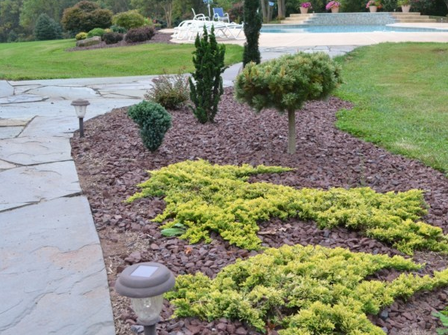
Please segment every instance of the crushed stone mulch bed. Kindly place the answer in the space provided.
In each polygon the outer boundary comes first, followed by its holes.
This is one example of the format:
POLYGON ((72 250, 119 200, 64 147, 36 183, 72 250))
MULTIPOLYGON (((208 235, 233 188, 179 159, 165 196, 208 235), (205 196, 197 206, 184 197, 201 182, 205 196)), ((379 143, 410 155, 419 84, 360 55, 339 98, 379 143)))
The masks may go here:
MULTIPOLYGON (((75 160, 84 194, 88 197, 102 244, 110 286, 113 287, 117 274, 130 264, 146 261, 154 261, 166 264, 176 275, 200 272, 213 277, 224 267, 237 259, 249 257, 258 253, 239 249, 213 234, 213 243, 190 245, 187 241, 162 236, 157 225, 150 220, 165 209, 163 199, 143 199, 127 205, 123 201, 138 191, 137 184, 148 179, 147 171, 185 160, 205 159, 213 163, 224 164, 278 165, 296 168, 291 172, 253 177, 252 181, 264 181, 300 188, 306 187, 327 189, 331 187, 347 188, 368 186, 379 192, 404 191, 415 188, 425 190, 425 199, 430 206, 428 215, 422 220, 448 232, 448 180, 443 174, 416 161, 392 154, 372 144, 364 142, 336 129, 334 125, 337 110, 351 107, 349 103, 333 98, 326 101, 309 102, 297 114, 297 151, 295 155, 287 155, 287 116, 270 109, 257 115, 248 106, 237 103, 233 97, 233 89, 228 87, 222 97, 215 124, 200 125, 188 108, 172 112, 173 126, 168 132, 161 147, 154 154, 145 149, 139 137, 137 126, 127 117, 125 107, 85 122, 85 137, 80 139, 77 133, 72 139, 72 154, 75 160)), ((352 251, 396 255, 400 253, 389 246, 344 228, 320 230, 315 223, 292 219, 285 222, 275 219, 262 223, 259 234, 264 246, 278 247, 284 244, 317 245, 348 248, 352 251)), ((406 329, 428 330, 431 334, 440 324, 430 313, 444 308, 448 303, 448 288, 426 293, 420 293, 406 301, 399 300, 376 316, 370 316, 371 321, 392 335, 406 333, 406 329)), ((260 334, 244 323, 222 319, 211 322, 191 318, 171 319, 172 308, 166 302, 158 328, 160 335, 229 334, 260 334)), ((115 318, 117 334, 128 334, 136 319, 125 298, 117 296, 111 287, 111 295, 115 318)), ((427 264, 421 273, 428 273, 448 267, 448 257, 428 252, 416 252, 414 261, 427 264)), ((377 274, 374 279, 391 280, 399 274, 388 270, 377 274)), ((268 330, 268 334, 277 334, 277 330, 268 330)))

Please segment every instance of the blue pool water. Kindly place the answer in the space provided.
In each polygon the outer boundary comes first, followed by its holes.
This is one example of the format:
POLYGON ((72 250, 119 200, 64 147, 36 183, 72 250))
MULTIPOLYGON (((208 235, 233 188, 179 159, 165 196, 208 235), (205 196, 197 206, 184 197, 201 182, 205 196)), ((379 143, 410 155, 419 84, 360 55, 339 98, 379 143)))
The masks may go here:
POLYGON ((287 25, 289 26, 277 27, 262 27, 261 32, 268 33, 343 33, 366 32, 448 32, 448 30, 425 28, 401 27, 397 27, 381 25, 363 25, 319 26, 293 25, 287 25))

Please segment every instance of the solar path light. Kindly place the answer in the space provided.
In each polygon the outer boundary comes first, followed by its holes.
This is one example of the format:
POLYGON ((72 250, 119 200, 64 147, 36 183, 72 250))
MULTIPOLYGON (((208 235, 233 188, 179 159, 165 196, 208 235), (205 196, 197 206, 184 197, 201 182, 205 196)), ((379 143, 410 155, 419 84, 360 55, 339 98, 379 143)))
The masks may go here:
POLYGON ((115 289, 118 294, 131 298, 131 305, 138 318, 138 323, 144 326, 144 335, 156 335, 156 325, 160 318, 159 316, 163 306, 163 294, 173 288, 175 283, 175 279, 173 274, 168 268, 161 264, 153 262, 147 262, 133 265, 127 268, 119 275, 115 285, 115 289))
POLYGON ((76 114, 79 119, 79 123, 80 137, 84 137, 83 122, 83 118, 85 117, 86 111, 87 106, 90 105, 89 101, 81 99, 77 99, 72 102, 71 105, 75 107, 75 110, 76 114))

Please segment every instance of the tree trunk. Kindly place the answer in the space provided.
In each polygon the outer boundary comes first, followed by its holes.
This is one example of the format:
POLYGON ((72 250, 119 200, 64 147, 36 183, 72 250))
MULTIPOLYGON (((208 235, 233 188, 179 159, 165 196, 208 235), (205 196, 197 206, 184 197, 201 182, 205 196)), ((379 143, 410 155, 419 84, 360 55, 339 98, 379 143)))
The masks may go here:
POLYGON ((268 17, 268 7, 266 3, 266 0, 260 0, 262 14, 263 16, 263 22, 269 22, 267 21, 268 17))
POLYGON ((296 138, 295 117, 295 111, 288 111, 288 129, 289 127, 288 136, 288 148, 287 152, 290 154, 294 154, 296 151, 296 138))
POLYGON ((286 14, 285 5, 285 0, 278 0, 278 19, 284 19, 286 14))

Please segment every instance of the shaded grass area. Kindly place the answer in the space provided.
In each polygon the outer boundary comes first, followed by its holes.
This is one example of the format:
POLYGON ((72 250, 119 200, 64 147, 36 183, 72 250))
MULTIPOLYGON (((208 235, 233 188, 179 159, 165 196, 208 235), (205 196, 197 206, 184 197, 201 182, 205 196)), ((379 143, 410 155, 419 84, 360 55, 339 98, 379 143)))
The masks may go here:
POLYGON ((336 93, 341 98, 353 102, 355 106, 352 110, 344 110, 338 113, 337 127, 365 140, 379 145, 393 152, 417 159, 434 168, 448 174, 448 88, 447 84, 448 72, 448 45, 435 43, 385 43, 379 45, 360 48, 337 60, 343 64, 343 77, 345 82, 336 93))
MULTIPOLYGON (((72 52, 65 51, 75 46, 75 40, 67 40, 47 41, 16 43, 6 43, 0 44, 0 79, 17 80, 38 79, 75 78, 151 75, 161 74, 165 70, 169 73, 177 73, 182 67, 186 73, 194 70, 192 59, 192 53, 195 49, 194 45, 164 44, 145 44, 133 46, 88 50, 72 52)), ((242 47, 235 45, 226 45, 226 54, 225 61, 226 65, 242 61, 242 47)))

